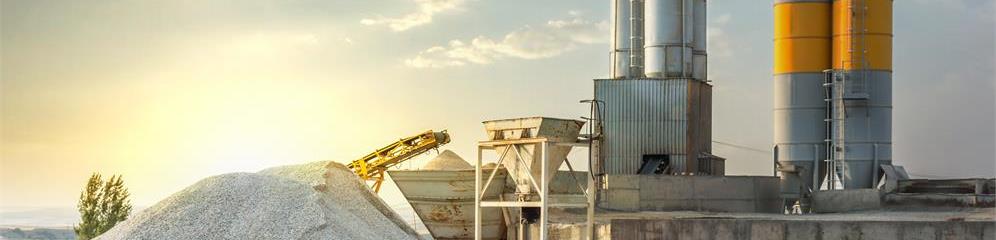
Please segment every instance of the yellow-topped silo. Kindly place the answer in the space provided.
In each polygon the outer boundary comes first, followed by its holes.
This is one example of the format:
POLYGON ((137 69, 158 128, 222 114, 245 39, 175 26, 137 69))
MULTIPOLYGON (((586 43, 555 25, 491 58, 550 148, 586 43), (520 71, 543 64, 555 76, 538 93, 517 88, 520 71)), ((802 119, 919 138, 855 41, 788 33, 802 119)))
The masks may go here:
POLYGON ((891 139, 892 101, 892 14, 893 0, 835 0, 833 4, 833 70, 829 72, 827 85, 831 90, 829 120, 832 151, 828 153, 832 169, 842 186, 833 186, 837 189, 874 188, 881 177, 880 165, 891 165, 892 157, 891 139))
POLYGON ((853 70, 857 69, 866 70, 892 71, 892 8, 893 0, 836 0, 833 4, 833 53, 832 57, 833 69, 846 70, 853 70))
POLYGON ((819 183, 824 175, 826 167, 819 167, 825 158, 827 146, 827 129, 824 121, 827 111, 827 105, 823 97, 825 76, 824 71, 831 68, 832 32, 832 0, 779 0, 774 2, 774 62, 773 66, 774 80, 774 109, 773 113, 774 133, 774 156, 779 165, 778 169, 781 173, 783 198, 787 204, 793 204, 796 200, 804 199, 814 185, 819 183))

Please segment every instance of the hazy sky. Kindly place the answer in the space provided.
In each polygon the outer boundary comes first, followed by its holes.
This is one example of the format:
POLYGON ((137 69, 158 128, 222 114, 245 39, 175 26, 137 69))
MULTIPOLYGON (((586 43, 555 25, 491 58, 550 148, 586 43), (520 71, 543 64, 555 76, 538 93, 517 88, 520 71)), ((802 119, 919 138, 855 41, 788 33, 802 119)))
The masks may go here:
MULTIPOLYGON (((608 0, 537 1, 533 0, 481 0, 287 1, 267 0, 81 1, 3 0, 0 39, 0 127, 0 209, 29 206, 73 206, 89 173, 123 174, 137 205, 148 205, 206 176, 235 171, 254 171, 270 166, 321 160, 349 161, 400 137, 430 129, 448 129, 454 141, 446 147, 471 160, 476 142, 484 138, 481 120, 529 116, 578 118, 588 111, 578 100, 592 97, 592 79, 608 75, 608 0)), ((996 172, 994 116, 994 8, 992 0, 904 0, 895 2, 894 107, 894 162, 921 176, 992 177, 996 172)), ((709 1, 709 78, 714 81, 714 139, 762 149, 772 148, 772 102, 771 91, 772 15, 770 1, 729 1, 709 1)), ((715 154, 727 157, 729 174, 771 174, 770 154, 715 145, 715 154)), ((427 155, 411 165, 421 166, 427 155)))

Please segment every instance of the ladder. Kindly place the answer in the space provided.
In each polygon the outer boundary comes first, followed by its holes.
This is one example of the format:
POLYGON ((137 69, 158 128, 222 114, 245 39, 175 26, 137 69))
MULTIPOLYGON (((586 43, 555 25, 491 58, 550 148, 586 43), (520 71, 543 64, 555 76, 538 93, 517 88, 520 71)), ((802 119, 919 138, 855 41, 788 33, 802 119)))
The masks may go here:
POLYGON ((843 171, 842 163, 847 161, 847 125, 848 111, 847 104, 852 101, 867 100, 868 96, 866 89, 866 84, 868 77, 869 62, 867 58, 868 50, 866 42, 868 31, 867 26, 868 0, 850 0, 847 7, 849 14, 847 30, 849 39, 847 49, 840 49, 836 51, 846 51, 848 58, 840 63, 840 69, 830 70, 825 83, 828 109, 826 121, 828 125, 826 143, 827 141, 827 190, 844 189, 841 178, 843 171))

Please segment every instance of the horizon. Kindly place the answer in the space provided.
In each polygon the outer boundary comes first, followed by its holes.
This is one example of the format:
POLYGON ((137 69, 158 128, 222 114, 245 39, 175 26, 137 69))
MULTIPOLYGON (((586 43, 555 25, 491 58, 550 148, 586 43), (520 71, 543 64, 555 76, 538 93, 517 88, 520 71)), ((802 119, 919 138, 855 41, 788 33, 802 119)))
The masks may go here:
MULTIPOLYGON (((22 208, 73 208, 89 174, 123 175, 135 206, 148 206, 208 176, 233 172, 255 172, 267 167, 330 160, 345 163, 397 139, 428 130, 448 130, 454 140, 439 150, 452 150, 469 161, 477 141, 485 137, 480 121, 529 116, 545 116, 576 119, 587 115, 587 106, 577 102, 592 96, 592 80, 608 76, 608 2, 594 0, 549 2, 456 0, 371 2, 367 1, 289 2, 259 0, 242 2, 212 1, 117 2, 3 1, 0 36, 0 213, 22 208)), ((996 88, 994 2, 985 0, 919 1, 895 2, 893 160, 918 178, 996 177, 996 88)), ((713 143, 715 154, 728 158, 727 172, 734 175, 771 175, 772 126, 771 67, 772 12, 770 2, 709 2, 709 79, 713 81, 713 140, 747 147, 741 148, 713 143)), ((389 204, 404 200, 390 182, 382 195, 389 204)), ((435 152, 401 164, 411 168, 423 165, 435 152)), ((575 151, 570 161, 584 160, 575 151)))

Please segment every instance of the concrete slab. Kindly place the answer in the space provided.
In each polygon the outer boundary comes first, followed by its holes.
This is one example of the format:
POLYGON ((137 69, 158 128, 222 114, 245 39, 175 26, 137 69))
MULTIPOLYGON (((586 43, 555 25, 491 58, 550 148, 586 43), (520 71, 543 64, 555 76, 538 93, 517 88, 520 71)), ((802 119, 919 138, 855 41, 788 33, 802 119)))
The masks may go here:
POLYGON ((819 213, 830 213, 849 212, 867 210, 880 209, 882 205, 881 200, 881 193, 876 189, 855 189, 851 190, 843 190, 821 191, 813 193, 813 211, 819 213))
POLYGON ((599 205, 605 208, 622 211, 638 211, 640 208, 640 190, 634 189, 611 189, 603 191, 602 197, 604 204, 599 205))
POLYGON ((775 177, 757 176, 681 176, 659 175, 607 175, 604 193, 600 201, 600 206, 617 210, 635 211, 640 210, 667 211, 684 210, 730 212, 768 212, 772 213, 781 212, 781 200, 779 194, 779 179, 775 177), (631 198, 633 189, 637 190, 638 194, 636 202, 631 198))
MULTIPOLYGON (((792 239, 819 239, 826 240, 849 239, 919 239, 930 240, 953 239, 993 239, 996 234, 996 209, 965 209, 945 211, 915 212, 872 211, 848 213, 826 214, 791 215, 752 213, 667 212, 636 212, 632 213, 610 212, 599 212, 595 219, 611 234, 603 234, 600 239, 771 239, 775 240, 792 239)), ((573 219, 581 219, 563 216, 555 221, 569 222, 573 219)), ((576 238, 557 238, 561 239, 578 239, 576 238)))
POLYGON ((774 239, 779 236, 785 236, 785 229, 783 224, 778 222, 770 221, 755 221, 750 224, 750 239, 774 239))
POLYGON ((822 236, 822 230, 819 225, 815 224, 810 224, 806 222, 785 222, 785 239, 790 240, 805 240, 820 239, 822 236))

